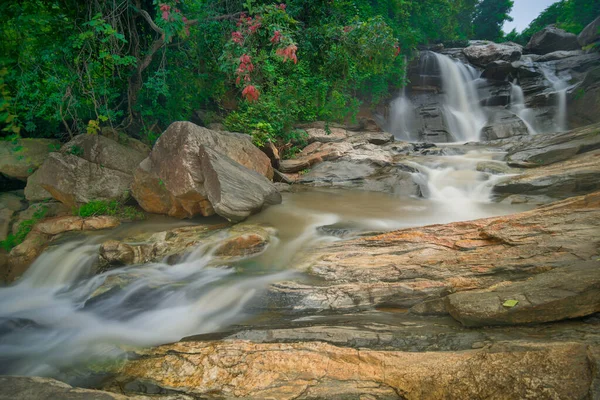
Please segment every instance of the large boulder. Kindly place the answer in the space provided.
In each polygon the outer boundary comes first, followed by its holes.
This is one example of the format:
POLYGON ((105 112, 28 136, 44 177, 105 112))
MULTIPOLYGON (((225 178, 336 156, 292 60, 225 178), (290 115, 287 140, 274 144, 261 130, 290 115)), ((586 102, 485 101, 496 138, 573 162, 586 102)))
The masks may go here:
POLYGON ((16 143, 5 141, 0 141, 0 174, 10 179, 14 179, 24 181, 44 162, 50 152, 55 151, 59 146, 59 141, 51 139, 30 139, 21 139, 16 143))
POLYGON ((579 43, 581 47, 585 47, 591 45, 600 41, 600 15, 595 20, 588 24, 578 36, 577 38, 579 43))
POLYGON ((233 221, 239 221, 260 210, 265 205, 281 203, 281 196, 270 181, 273 175, 273 170, 269 158, 253 145, 249 136, 225 131, 215 132, 188 122, 175 122, 164 132, 155 145, 149 157, 143 161, 135 171, 132 192, 137 201, 146 211, 183 218, 199 215, 209 216, 215 213, 233 221))
POLYGON ((40 197, 44 197, 44 193, 41 189, 45 190, 55 199, 70 207, 96 200, 122 200, 127 199, 133 177, 132 173, 146 155, 116 142, 103 136, 93 135, 80 135, 63 146, 59 152, 51 153, 36 173, 29 180, 26 189, 26 197, 31 201, 41 200, 40 197))
POLYGON ((514 43, 508 43, 500 44, 491 43, 483 45, 472 45, 464 49, 463 51, 468 60, 473 64, 481 67, 485 67, 490 63, 496 61, 502 61, 511 62, 519 60, 522 54, 522 46, 514 43))
POLYGON ((551 25, 538 32, 533 35, 525 48, 526 51, 536 54, 545 54, 561 50, 567 51, 572 50, 578 50, 581 48, 577 36, 551 25))

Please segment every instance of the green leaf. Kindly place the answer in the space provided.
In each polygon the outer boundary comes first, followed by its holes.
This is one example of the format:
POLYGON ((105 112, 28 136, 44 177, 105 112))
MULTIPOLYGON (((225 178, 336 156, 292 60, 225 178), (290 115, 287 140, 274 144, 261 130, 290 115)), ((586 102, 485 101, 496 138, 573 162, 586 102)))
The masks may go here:
POLYGON ((518 300, 510 299, 508 300, 506 300, 503 304, 504 307, 508 307, 511 308, 517 305, 519 302, 518 300))

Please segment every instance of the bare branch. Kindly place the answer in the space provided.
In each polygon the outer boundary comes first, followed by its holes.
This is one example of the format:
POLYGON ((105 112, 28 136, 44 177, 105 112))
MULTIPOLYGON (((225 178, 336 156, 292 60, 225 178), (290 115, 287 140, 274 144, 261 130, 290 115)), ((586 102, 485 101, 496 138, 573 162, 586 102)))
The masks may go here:
POLYGON ((149 14, 144 10, 139 8, 139 12, 149 24, 153 30, 162 35, 164 35, 164 33, 162 29, 156 25, 149 14))

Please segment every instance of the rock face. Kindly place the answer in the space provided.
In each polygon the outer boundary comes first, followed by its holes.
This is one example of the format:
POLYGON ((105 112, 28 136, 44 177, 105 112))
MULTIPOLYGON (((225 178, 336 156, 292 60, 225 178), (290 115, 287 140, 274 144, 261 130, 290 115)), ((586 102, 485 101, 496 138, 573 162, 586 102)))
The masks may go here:
POLYGON ((252 144, 248 136, 234 133, 211 131, 186 122, 174 122, 159 139, 149 157, 143 161, 135 171, 132 192, 139 204, 148 212, 168 215, 180 218, 190 217, 200 214, 205 216, 217 214, 233 221, 239 221, 260 210, 264 206, 281 202, 281 196, 268 179, 272 178, 273 172, 269 158, 252 144))
POLYGON ((524 122, 516 115, 506 110, 496 110, 490 118, 487 125, 482 129, 481 138, 484 140, 492 140, 503 139, 515 136, 529 135, 528 129, 524 122))
POLYGON ((579 317, 592 314, 600 311, 600 262, 593 262, 577 267, 569 267, 537 275, 528 280, 501 286, 487 291, 469 291, 452 294, 446 297, 446 308, 452 316, 466 326, 509 325, 541 323, 579 317), (507 307, 506 302, 512 300, 519 303, 507 307))
POLYGON ((600 61, 598 66, 586 72, 585 77, 579 86, 568 95, 568 121, 571 126, 584 126, 590 124, 600 122, 600 61))
POLYGON ((300 269, 317 277, 322 284, 315 286, 293 282, 275 284, 272 291, 282 304, 295 310, 348 310, 383 306, 407 309, 428 301, 442 298, 454 292, 488 288, 500 284, 521 281, 553 269, 562 270, 577 281, 577 271, 569 269, 597 256, 599 252, 594 239, 600 226, 600 192, 586 196, 573 198, 523 213, 502 217, 409 229, 343 242, 338 242, 316 249, 297 264, 300 269))
POLYGON ((280 164, 280 171, 286 173, 292 173, 301 171, 321 162, 336 160, 352 149, 352 145, 346 142, 340 143, 326 142, 328 143, 314 142, 302 150, 294 159, 282 160, 280 164))
POLYGON ((119 226, 120 222, 117 218, 106 216, 99 216, 87 218, 83 218, 74 216, 62 216, 43 220, 33 227, 32 231, 27 236, 23 242, 12 249, 9 255, 8 264, 8 269, 3 279, 10 282, 22 275, 31 264, 43 251, 48 245, 54 236, 66 232, 107 229, 119 226))
POLYGON ((600 149, 578 155, 568 160, 537 168, 532 168, 525 171, 521 175, 510 177, 494 186, 494 192, 501 197, 509 195, 544 196, 549 199, 563 199, 575 195, 580 195, 592 192, 600 189, 600 182, 598 178, 600 174, 600 149))
POLYGON ((577 50, 581 48, 576 35, 567 32, 554 26, 547 26, 546 28, 534 34, 525 48, 526 51, 536 54, 545 54, 561 50, 567 51, 572 50, 577 50))
POLYGON ((506 158, 509 165, 516 167, 531 168, 547 165, 566 160, 576 155, 600 148, 600 124, 595 124, 567 132, 521 137, 507 141, 503 148, 508 153, 506 158))
POLYGON ((542 399, 563 398, 584 399, 588 395, 594 376, 588 362, 587 346, 576 343, 554 343, 542 345, 524 342, 517 344, 499 344, 488 349, 453 352, 431 352, 425 353, 345 348, 317 342, 302 342, 290 344, 252 343, 241 341, 218 341, 214 342, 185 342, 160 347, 127 364, 120 373, 123 377, 120 387, 139 387, 147 384, 178 391, 204 398, 319 399, 361 398, 368 399, 407 399, 532 398, 542 399))
POLYGON ((16 144, 6 141, 0 141, 0 174, 12 179, 24 181, 41 165, 51 152, 56 150, 59 146, 59 141, 51 139, 20 139, 16 144))
POLYGON ((579 43, 581 47, 585 47, 591 45, 600 41, 600 16, 586 26, 581 33, 577 37, 579 43))
POLYGON ((38 200, 41 195, 38 186, 44 189, 55 199, 70 207, 75 207, 80 204, 95 200, 123 200, 128 197, 131 184, 133 179, 132 172, 143 159, 144 155, 103 136, 93 135, 80 135, 63 146, 59 152, 51 153, 34 176, 29 178, 26 194, 30 200, 38 200))
POLYGON ((31 377, 3 376, 0 379, 0 400, 60 399, 77 400, 149 400, 153 399, 164 400, 192 400, 192 398, 184 395, 158 396, 130 396, 102 391, 76 388, 64 383, 51 378, 31 377))
POLYGON ((490 63, 496 61, 502 61, 511 62, 519 60, 522 54, 522 48, 519 44, 511 43, 499 44, 492 43, 484 45, 473 45, 466 48, 463 51, 469 61, 475 65, 482 67, 486 67, 490 63))

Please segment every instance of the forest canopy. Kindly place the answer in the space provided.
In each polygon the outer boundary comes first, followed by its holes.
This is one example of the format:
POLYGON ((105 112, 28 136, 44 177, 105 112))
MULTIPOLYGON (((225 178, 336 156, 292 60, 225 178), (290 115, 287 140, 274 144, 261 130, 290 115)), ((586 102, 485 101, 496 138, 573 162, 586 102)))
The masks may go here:
MULTIPOLYGON (((377 105, 404 84, 404 66, 419 46, 435 43, 461 44, 474 37, 473 20, 484 18, 491 3, 495 27, 490 38, 499 39, 502 33, 499 28, 507 17, 513 2, 505 0, 405 0, 373 1, 291 0, 284 3, 256 0, 86 0, 25 0, 4 5, 0 28, 0 129, 26 137, 57 137, 65 140, 79 133, 97 133, 104 126, 111 126, 152 143, 172 121, 191 120, 203 123, 222 122, 227 129, 252 134, 258 144, 273 139, 289 140, 294 138, 293 125, 299 121, 339 121, 353 119, 362 104, 377 105)), ((575 29, 586 21, 574 14, 559 20, 575 29)), ((564 0, 560 3, 576 3, 584 0, 564 0)))

